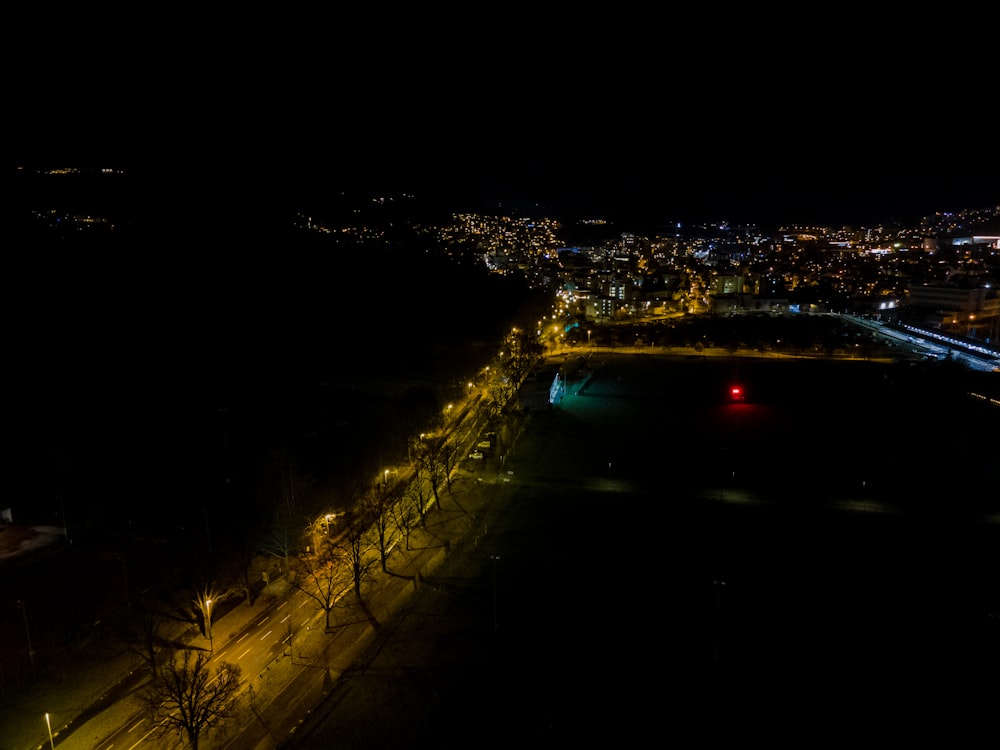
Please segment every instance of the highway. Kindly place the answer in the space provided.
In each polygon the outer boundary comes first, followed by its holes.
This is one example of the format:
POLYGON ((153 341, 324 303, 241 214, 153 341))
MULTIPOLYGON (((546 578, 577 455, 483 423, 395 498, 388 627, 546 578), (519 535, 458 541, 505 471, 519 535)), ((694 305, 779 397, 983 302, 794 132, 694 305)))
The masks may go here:
POLYGON ((954 357, 972 370, 994 372, 1000 371, 1000 352, 995 346, 985 345, 973 345, 965 341, 918 327, 897 324, 891 325, 870 319, 847 314, 837 314, 840 318, 873 332, 880 337, 916 354, 921 354, 929 358, 940 359, 954 357))

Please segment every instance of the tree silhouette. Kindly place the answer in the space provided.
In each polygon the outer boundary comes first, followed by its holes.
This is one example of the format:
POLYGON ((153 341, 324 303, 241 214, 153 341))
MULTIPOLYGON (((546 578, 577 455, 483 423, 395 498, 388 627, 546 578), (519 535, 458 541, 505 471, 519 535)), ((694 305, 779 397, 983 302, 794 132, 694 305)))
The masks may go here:
MULTIPOLYGON (((431 464, 427 455, 428 448, 422 444, 423 438, 419 441, 415 440, 411 442, 410 461, 412 477, 404 489, 405 498, 408 502, 400 504, 402 520, 407 524, 411 524, 413 511, 415 511, 421 523, 423 523, 429 498, 427 492, 430 487, 429 476, 431 464)), ((408 533, 409 526, 406 527, 408 533)))
POLYGON ((378 564, 379 556, 373 554, 373 545, 371 541, 371 530, 365 520, 358 518, 354 523, 350 524, 340 543, 347 563, 355 598, 359 602, 363 601, 365 586, 374 581, 373 568, 378 564))
MULTIPOLYGON (((412 493, 407 490, 401 500, 392 507, 391 513, 392 519, 397 529, 404 537, 406 550, 410 550, 410 539, 413 528, 419 523, 423 523, 423 504, 425 500, 422 492, 412 493)), ((417 483, 416 479, 410 483, 411 487, 417 483)))
POLYGON ((359 517, 370 522, 371 532, 378 550, 381 568, 383 572, 387 572, 387 559, 393 542, 392 532, 395 528, 393 510, 400 501, 400 492, 395 485, 379 484, 367 490, 361 498, 359 517))
POLYGON ((191 750, 197 750, 200 739, 226 719, 233 715, 241 677, 241 667, 227 662, 220 663, 213 676, 210 669, 211 656, 208 652, 185 649, 161 667, 159 675, 139 697, 152 716, 153 724, 162 735, 173 733, 186 737, 191 750))
POLYGON ((146 602, 141 602, 138 606, 132 608, 121 622, 119 626, 121 636, 130 651, 137 653, 150 668, 152 679, 156 679, 158 675, 158 667, 157 662, 160 639, 159 630, 166 617, 163 613, 155 609, 146 602))
POLYGON ((350 582, 347 575, 343 548, 329 540, 324 540, 313 555, 296 556, 290 560, 289 583, 315 601, 325 614, 325 626, 328 631, 331 626, 330 615, 339 600, 350 587, 350 582))

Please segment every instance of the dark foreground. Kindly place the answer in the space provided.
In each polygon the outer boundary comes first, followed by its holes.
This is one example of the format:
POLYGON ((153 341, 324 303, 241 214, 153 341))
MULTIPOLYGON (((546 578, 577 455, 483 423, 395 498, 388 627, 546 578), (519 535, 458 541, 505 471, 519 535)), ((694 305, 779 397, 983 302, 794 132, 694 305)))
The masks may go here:
POLYGON ((741 365, 643 360, 627 355, 593 359, 577 372, 581 385, 557 409, 545 410, 540 396, 554 370, 545 371, 521 399, 531 419, 502 468, 496 460, 477 469, 492 500, 481 531, 456 550, 419 594, 364 670, 346 676, 293 747, 506 747, 526 742, 635 744, 751 740, 796 747, 830 741, 964 740, 988 731, 1000 701, 1000 522, 989 491, 997 479, 996 407, 988 407, 941 381, 891 367, 861 365, 826 372, 810 363, 741 365), (719 389, 735 376, 752 396, 739 405, 718 398, 719 389))

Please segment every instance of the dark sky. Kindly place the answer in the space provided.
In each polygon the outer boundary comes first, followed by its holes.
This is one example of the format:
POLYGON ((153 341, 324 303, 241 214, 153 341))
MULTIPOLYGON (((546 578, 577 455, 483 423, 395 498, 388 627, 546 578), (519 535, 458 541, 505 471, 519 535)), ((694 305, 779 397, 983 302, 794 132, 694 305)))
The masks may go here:
POLYGON ((172 206, 245 209, 258 216, 280 207, 313 206, 342 191, 408 191, 420 196, 441 195, 457 209, 518 209, 531 215, 591 215, 639 224, 717 220, 770 226, 788 223, 869 226, 895 221, 911 226, 928 213, 1000 206, 1000 181, 992 134, 979 124, 934 123, 920 129, 851 124, 832 128, 825 122, 813 126, 776 121, 766 124, 716 118, 712 112, 696 112, 693 122, 673 123, 669 116, 650 111, 646 123, 619 122, 607 112, 596 115, 564 110, 527 123, 470 114, 462 128, 421 117, 416 123, 392 114, 394 128, 369 128, 370 120, 347 118, 329 133, 314 124, 255 135, 249 148, 207 147, 202 141, 176 152, 177 143, 160 151, 123 154, 125 165, 136 165, 150 177, 150 201, 172 206))
POLYGON ((20 27, 17 75, 12 77, 8 142, 15 162, 153 167, 164 175, 163 200, 271 204, 294 197, 369 185, 540 206, 572 206, 583 212, 632 214, 656 221, 722 219, 736 222, 856 224, 912 220, 928 212, 984 207, 1000 203, 992 51, 968 36, 970 19, 939 13, 926 17, 876 19, 843 10, 809 21, 787 11, 768 16, 758 8, 687 10, 682 16, 603 7, 597 13, 547 14, 506 5, 504 11, 474 19, 425 8, 412 11, 380 7, 320 19, 287 12, 161 19, 109 37, 99 17, 50 19, 20 27), (193 189, 189 174, 204 176, 193 189))

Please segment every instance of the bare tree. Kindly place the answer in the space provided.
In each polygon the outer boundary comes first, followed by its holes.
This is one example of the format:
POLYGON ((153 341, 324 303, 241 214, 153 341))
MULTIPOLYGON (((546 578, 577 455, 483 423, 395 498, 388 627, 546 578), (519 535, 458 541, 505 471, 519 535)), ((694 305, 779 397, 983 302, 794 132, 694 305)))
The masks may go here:
POLYGON ((253 574, 254 565, 259 549, 259 531, 247 516, 237 514, 230 522, 230 542, 227 548, 227 555, 225 559, 225 565, 220 566, 228 571, 230 580, 240 580, 240 587, 245 595, 245 602, 250 607, 253 603, 252 593, 254 581, 253 574))
POLYGON ((409 455, 410 464, 413 472, 413 477, 404 491, 415 503, 422 523, 423 523, 429 499, 428 491, 436 493, 436 487, 432 478, 435 472, 436 460, 435 455, 440 446, 434 439, 421 435, 420 438, 415 438, 411 440, 409 455))
POLYGON ((430 485, 427 474, 427 470, 422 463, 415 463, 413 477, 404 490, 404 495, 408 502, 404 504, 418 515, 420 523, 424 522, 429 497, 428 492, 430 485))
POLYGON ((282 560, 284 569, 288 568, 291 555, 303 545, 314 515, 308 501, 315 488, 315 477, 301 468, 298 459, 286 448, 278 448, 271 452, 262 463, 257 483, 257 503, 266 522, 262 525, 257 540, 257 549, 271 556, 282 560))
POLYGON ((440 497, 441 488, 449 472, 447 467, 441 463, 441 458, 447 451, 443 449, 440 453, 431 458, 426 476, 430 488, 436 505, 441 506, 440 497))
POLYGON ((160 671, 159 679, 154 680, 140 696, 157 730, 163 735, 174 733, 186 738, 192 750, 197 750, 201 738, 233 714, 241 678, 241 667, 227 662, 220 663, 213 676, 210 669, 211 655, 206 652, 185 649, 164 664, 160 671))
POLYGON ((436 470, 432 474, 432 479, 435 490, 435 496, 440 506, 440 498, 438 494, 439 487, 443 483, 450 492, 452 488, 452 474, 459 461, 457 448, 453 445, 445 444, 438 456, 439 460, 436 466, 436 470))
POLYGON ((503 375, 498 375, 494 381, 492 381, 489 387, 489 396, 487 400, 487 411, 490 418, 494 418, 500 414, 517 391, 511 382, 509 376, 503 375))
POLYGON ((283 562, 283 568, 288 570, 292 554, 301 547, 304 534, 311 524, 304 519, 296 521, 282 513, 273 525, 268 528, 262 535, 260 546, 262 552, 283 562))
POLYGON ((292 559, 289 571, 289 581, 292 586, 304 593, 316 602, 325 614, 325 626, 328 631, 331 626, 330 615, 337 603, 351 586, 350 580, 346 570, 346 563, 342 548, 330 541, 324 541, 314 555, 300 556, 292 559))
POLYGON ((415 473, 414 481, 422 477, 427 483, 434 497, 436 503, 440 505, 440 493, 442 486, 446 485, 450 491, 451 485, 451 474, 457 463, 458 459, 456 447, 446 436, 436 436, 432 437, 422 437, 419 442, 411 442, 409 457, 415 473))
POLYGON ((315 478, 309 473, 301 468, 300 462, 289 449, 282 447, 272 451, 262 463, 258 479, 259 505, 263 511, 272 510, 275 516, 283 516, 289 519, 297 518, 305 514, 305 500, 315 487, 315 478))
POLYGON ((424 513, 424 499, 420 493, 414 493, 406 492, 401 500, 394 505, 391 512, 392 520, 396 527, 403 535, 405 540, 406 550, 410 550, 410 539, 412 531, 416 524, 423 523, 424 513))
POLYGON ((150 668, 152 679, 156 679, 158 675, 158 667, 157 662, 160 639, 159 630, 167 616, 144 602, 138 606, 131 609, 121 623, 120 628, 120 633, 129 650, 138 654, 150 668))
POLYGON ((362 602, 365 587, 374 581, 373 568, 378 564, 379 555, 373 553, 370 529, 364 518, 357 518, 348 527, 338 544, 344 553, 344 558, 348 566, 352 587, 357 601, 362 602))
POLYGON ((360 517, 370 522, 370 527, 379 555, 382 572, 387 572, 387 561, 392 542, 392 532, 395 527, 392 511, 394 507, 399 501, 399 493, 394 486, 379 484, 368 491, 361 497, 360 508, 360 517))

